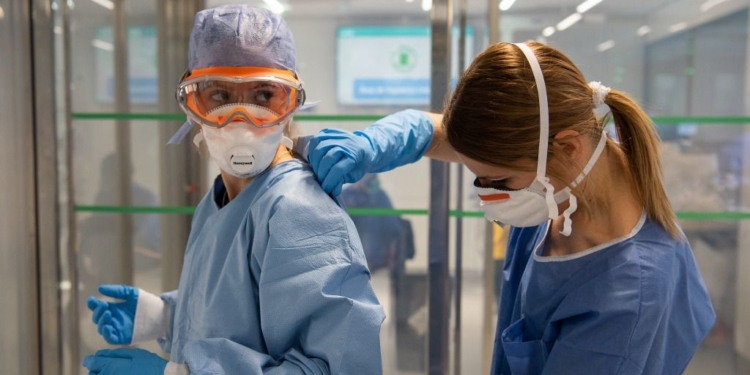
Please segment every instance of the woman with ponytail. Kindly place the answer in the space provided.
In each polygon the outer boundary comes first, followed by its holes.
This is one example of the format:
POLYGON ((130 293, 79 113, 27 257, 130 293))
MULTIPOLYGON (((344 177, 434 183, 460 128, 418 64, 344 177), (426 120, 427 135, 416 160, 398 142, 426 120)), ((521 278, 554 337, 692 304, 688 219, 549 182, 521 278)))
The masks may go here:
POLYGON ((415 161, 424 155, 440 160, 463 163, 476 175, 475 186, 487 219, 511 226, 494 351, 492 374, 681 374, 714 322, 714 312, 690 247, 679 227, 662 182, 658 136, 649 117, 629 96, 596 82, 588 83, 575 65, 561 52, 543 44, 532 42, 521 44, 496 43, 480 54, 460 79, 443 116, 409 110, 392 115, 355 134, 329 128, 310 139, 308 158, 325 190, 336 194, 342 183, 355 181, 368 172, 382 172, 415 161), (617 133, 613 139, 603 129, 610 120, 595 117, 595 108, 608 105, 617 133))

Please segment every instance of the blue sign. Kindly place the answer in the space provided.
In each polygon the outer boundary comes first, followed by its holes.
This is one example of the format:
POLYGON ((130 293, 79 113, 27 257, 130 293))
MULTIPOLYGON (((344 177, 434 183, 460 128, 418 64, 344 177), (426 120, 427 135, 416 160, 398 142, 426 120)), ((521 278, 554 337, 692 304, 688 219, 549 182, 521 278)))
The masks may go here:
MULTIPOLYGON (((426 26, 386 26, 382 27, 372 26, 360 27, 339 27, 337 35, 337 96, 339 104, 348 105, 427 106, 430 101, 431 88, 430 84, 431 66, 431 29, 426 26)), ((453 38, 453 53, 451 66, 452 84, 459 76, 457 67, 458 53, 458 28, 455 28, 453 38)), ((473 31, 468 27, 466 57, 467 61, 472 59, 473 31)))
POLYGON ((430 97, 430 79, 355 79, 354 84, 354 98, 357 100, 371 100, 388 99, 395 100, 408 99, 413 100, 428 101, 430 97))

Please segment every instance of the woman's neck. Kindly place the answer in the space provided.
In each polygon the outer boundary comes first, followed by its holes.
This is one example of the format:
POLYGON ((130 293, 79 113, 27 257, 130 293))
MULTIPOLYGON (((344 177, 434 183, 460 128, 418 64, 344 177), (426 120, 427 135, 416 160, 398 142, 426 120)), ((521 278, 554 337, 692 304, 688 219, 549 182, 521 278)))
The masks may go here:
MULTIPOLYGON (((255 177, 243 178, 237 177, 223 171, 221 171, 221 176, 224 183, 229 201, 233 200, 241 191, 253 181, 255 177)), ((273 160, 268 168, 270 168, 276 165, 293 159, 293 157, 288 149, 284 146, 280 145, 273 160)))
POLYGON ((633 190, 628 173, 625 173, 626 167, 616 148, 608 147, 597 164, 582 183, 581 190, 585 191, 587 187, 597 190, 589 192, 593 200, 584 210, 580 209, 571 215, 572 225, 572 232, 570 236, 564 236, 560 232, 563 228, 564 218, 561 216, 553 220, 544 253, 555 256, 575 254, 629 234, 639 222, 643 211, 643 207, 633 190))

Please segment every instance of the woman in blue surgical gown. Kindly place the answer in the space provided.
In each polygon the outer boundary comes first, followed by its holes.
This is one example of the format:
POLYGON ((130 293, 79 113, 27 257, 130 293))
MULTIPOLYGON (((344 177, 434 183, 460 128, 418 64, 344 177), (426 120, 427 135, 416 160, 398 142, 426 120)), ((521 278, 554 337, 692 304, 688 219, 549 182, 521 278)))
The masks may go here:
POLYGON ((171 357, 169 362, 150 352, 138 349, 101 350, 83 361, 90 374, 212 374, 382 374, 379 333, 384 314, 372 288, 364 254, 355 227, 342 208, 318 184, 309 166, 291 157, 292 142, 283 134, 295 112, 304 104, 305 94, 295 70, 295 48, 290 30, 280 17, 264 9, 240 5, 205 10, 197 13, 189 47, 189 68, 178 85, 177 98, 189 120, 173 141, 179 141, 195 124, 201 127, 195 142, 205 141, 212 159, 218 164, 222 172, 195 211, 178 290, 158 296, 133 287, 108 285, 100 287, 101 294, 121 300, 110 303, 91 297, 88 302, 100 334, 110 343, 125 345, 155 338, 171 357))
POLYGON ((563 53, 543 44, 531 42, 523 44, 497 43, 479 55, 459 81, 443 116, 408 110, 387 117, 361 131, 353 133, 328 128, 310 139, 308 157, 324 189, 337 194, 342 183, 356 181, 366 173, 383 172, 417 160, 423 156, 463 163, 476 174, 475 187, 487 219, 511 225, 492 365, 492 374, 681 374, 716 318, 689 244, 678 226, 662 183, 658 150, 659 139, 647 114, 627 95, 596 82, 587 83, 576 66, 563 53), (596 117, 595 108, 607 105, 614 120, 618 142, 603 131, 609 120, 596 117))

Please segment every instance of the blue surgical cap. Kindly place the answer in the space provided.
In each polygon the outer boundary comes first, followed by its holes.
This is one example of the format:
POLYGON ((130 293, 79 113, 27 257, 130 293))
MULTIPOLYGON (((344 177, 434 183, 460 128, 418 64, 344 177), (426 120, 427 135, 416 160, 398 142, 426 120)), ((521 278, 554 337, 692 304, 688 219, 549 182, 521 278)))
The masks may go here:
POLYGON ((243 66, 256 66, 295 71, 295 43, 291 32, 284 20, 278 15, 266 9, 248 5, 226 5, 197 12, 190 40, 188 69, 193 69, 220 66, 238 67, 243 66))

